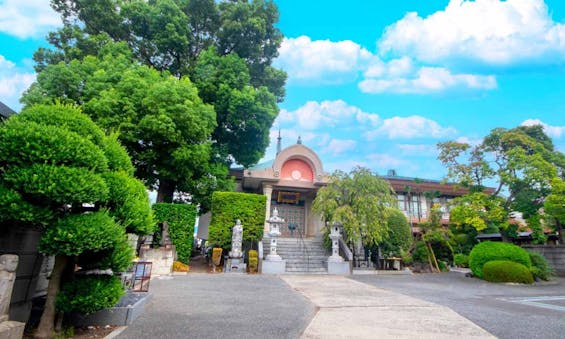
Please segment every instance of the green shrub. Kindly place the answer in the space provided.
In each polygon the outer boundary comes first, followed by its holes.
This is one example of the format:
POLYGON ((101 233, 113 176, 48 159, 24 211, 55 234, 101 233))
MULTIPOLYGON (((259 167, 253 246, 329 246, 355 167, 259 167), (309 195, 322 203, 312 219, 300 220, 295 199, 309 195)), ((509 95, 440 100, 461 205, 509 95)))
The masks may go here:
POLYGON ((549 264, 546 258, 542 255, 538 253, 534 252, 530 252, 528 251, 532 265, 530 269, 532 274, 537 281, 539 279, 548 281, 554 273, 552 268, 549 264))
POLYGON ((258 241, 263 237, 263 233, 265 221, 266 201, 266 196, 246 193, 228 192, 214 192, 212 198, 212 218, 209 227, 209 242, 225 249, 231 249, 232 228, 238 218, 243 226, 243 241, 258 241))
POLYGON ((120 280, 116 277, 103 275, 101 276, 91 275, 89 276, 81 276, 70 282, 64 285, 61 291, 57 294, 56 303, 57 310, 67 313, 70 312, 80 312, 84 314, 90 314, 102 309, 115 306, 124 294, 124 290, 120 280))
POLYGON ((464 254, 459 253, 454 255, 454 262, 456 266, 461 267, 469 267, 469 256, 464 254))
POLYGON ((149 199, 146 187, 141 181, 129 175, 125 172, 110 172, 103 175, 104 179, 110 190, 109 196, 107 200, 110 214, 118 220, 121 220, 121 224, 125 227, 127 233, 134 233, 140 235, 144 235, 152 233, 155 228, 155 223, 152 210, 148 203, 149 199))
POLYGON ((388 228, 387 236, 379 245, 384 256, 388 256, 399 257, 410 248, 413 242, 413 237, 411 228, 404 214, 399 210, 395 209, 391 209, 390 214, 387 220, 388 228))
POLYGON ((155 219, 160 223, 167 222, 171 239, 176 249, 178 260, 183 263, 188 264, 191 254, 194 236, 194 226, 196 218, 196 208, 194 205, 182 204, 177 204, 160 203, 152 205, 155 213, 155 219))
POLYGON ((484 264, 482 273, 485 280, 492 282, 510 282, 532 284, 533 282, 533 277, 528 267, 516 262, 505 260, 493 260, 484 264))
POLYGON ((483 278, 483 267, 487 262, 495 260, 504 260, 511 261, 522 264, 529 269, 531 265, 530 257, 527 251, 518 246, 508 243, 486 241, 488 242, 483 242, 476 245, 471 252, 469 258, 469 265, 473 273, 476 277, 483 278))
POLYGON ((124 236, 124 229, 111 218, 105 210, 96 212, 84 214, 69 215, 62 218, 54 225, 46 230, 40 241, 40 252, 52 255, 63 254, 69 256, 76 256, 86 251, 99 251, 112 248, 118 240, 124 236))
POLYGON ((418 241, 416 244, 414 249, 412 253, 412 258, 414 262, 423 263, 427 263, 428 261, 429 254, 426 243, 422 241, 418 241))

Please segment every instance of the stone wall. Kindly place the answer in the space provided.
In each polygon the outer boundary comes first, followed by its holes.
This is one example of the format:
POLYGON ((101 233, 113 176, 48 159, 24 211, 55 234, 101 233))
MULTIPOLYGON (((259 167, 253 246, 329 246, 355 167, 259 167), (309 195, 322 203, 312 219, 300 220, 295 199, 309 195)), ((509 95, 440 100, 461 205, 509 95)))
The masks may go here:
POLYGON ((10 319, 22 322, 27 322, 31 309, 31 301, 35 294, 40 271, 44 260, 44 256, 38 253, 38 246, 41 235, 39 230, 28 229, 12 227, 3 227, 0 231, 0 254, 16 254, 19 258, 19 262, 16 273, 16 278, 11 298, 10 313, 10 319))
POLYGON ((547 259, 549 263, 553 268, 557 276, 565 276, 565 246, 557 245, 559 246, 539 245, 523 245, 522 247, 530 251, 538 253, 542 255, 547 259))
POLYGON ((169 246, 157 248, 146 248, 142 247, 140 250, 140 261, 148 261, 152 263, 151 276, 160 275, 167 275, 172 273, 173 263, 175 259, 175 249, 173 245, 169 245, 169 246))

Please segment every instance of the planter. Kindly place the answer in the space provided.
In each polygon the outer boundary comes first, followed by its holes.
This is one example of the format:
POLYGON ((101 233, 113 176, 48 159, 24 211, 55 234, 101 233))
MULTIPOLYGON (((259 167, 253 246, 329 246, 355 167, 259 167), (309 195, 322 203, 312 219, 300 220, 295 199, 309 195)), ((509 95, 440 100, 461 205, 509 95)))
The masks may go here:
POLYGON ((79 326, 83 327, 88 326, 99 326, 112 325, 123 326, 131 324, 134 320, 142 314, 147 303, 151 299, 152 294, 145 292, 129 292, 121 298, 117 306, 110 308, 101 310, 88 315, 77 313, 72 313, 72 322, 75 326, 79 326))

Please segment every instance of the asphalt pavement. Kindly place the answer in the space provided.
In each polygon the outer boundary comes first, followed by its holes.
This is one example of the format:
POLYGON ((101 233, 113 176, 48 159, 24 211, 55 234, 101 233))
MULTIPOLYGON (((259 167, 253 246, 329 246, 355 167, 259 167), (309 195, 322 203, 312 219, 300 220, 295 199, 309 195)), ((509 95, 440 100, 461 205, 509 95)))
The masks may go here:
POLYGON ((454 272, 437 274, 385 275, 350 276, 350 278, 379 288, 424 300, 448 307, 462 316, 468 319, 497 337, 504 339, 537 338, 565 338, 565 278, 557 278, 549 282, 542 282, 532 285, 491 283, 474 278, 467 277, 462 273, 454 272))
POLYGON ((156 277, 151 280, 149 289, 153 296, 143 314, 116 337, 121 339, 158 338, 222 338, 226 339, 239 338, 298 338, 301 332, 308 324, 315 313, 315 307, 306 298, 292 290, 289 286, 276 276, 263 275, 190 273, 189 275, 156 277))

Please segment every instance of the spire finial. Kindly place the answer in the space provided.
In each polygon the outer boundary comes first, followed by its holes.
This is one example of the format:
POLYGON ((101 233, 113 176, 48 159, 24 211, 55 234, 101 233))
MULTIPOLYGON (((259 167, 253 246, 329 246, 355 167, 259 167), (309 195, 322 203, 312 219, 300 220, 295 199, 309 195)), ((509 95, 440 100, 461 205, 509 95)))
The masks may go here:
POLYGON ((277 147, 276 154, 278 155, 281 151, 281 131, 279 127, 279 129, 277 141, 277 147))
POLYGON ((302 144, 302 140, 300 134, 298 137, 297 144, 302 144))

